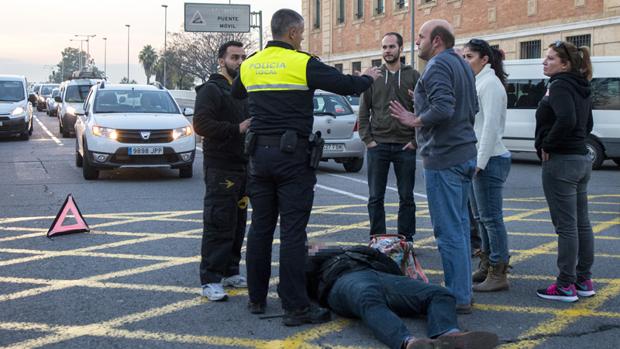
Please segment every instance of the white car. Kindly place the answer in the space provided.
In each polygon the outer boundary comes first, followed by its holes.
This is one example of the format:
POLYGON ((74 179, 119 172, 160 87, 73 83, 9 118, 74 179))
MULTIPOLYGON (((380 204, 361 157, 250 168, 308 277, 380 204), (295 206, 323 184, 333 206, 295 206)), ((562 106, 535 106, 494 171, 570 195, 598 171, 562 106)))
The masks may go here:
POLYGON ((186 117, 194 114, 192 108, 185 108, 182 114, 174 99, 166 89, 148 85, 124 84, 110 84, 102 82, 92 87, 84 105, 84 115, 78 115, 75 126, 76 134, 76 166, 82 167, 84 179, 90 180, 98 178, 100 170, 120 168, 141 168, 162 167, 179 169, 180 177, 185 178, 192 177, 196 145, 193 129, 186 117))
POLYGON ((103 81, 99 79, 81 78, 77 78, 65 81, 60 86, 60 95, 54 98, 57 103, 57 109, 56 113, 58 120, 59 131, 63 138, 67 138, 74 134, 75 132, 74 126, 79 114, 84 114, 83 108, 85 100, 89 93, 91 86, 103 81))
POLYGON ((346 172, 359 172, 363 167, 365 152, 366 148, 358 133, 358 123, 356 114, 354 113, 350 104, 345 97, 321 90, 316 90, 313 99, 313 111, 314 117, 313 132, 320 131, 325 142, 323 152, 322 161, 333 159, 338 163, 342 164, 346 172))
POLYGON ((7 135, 18 135, 24 140, 28 140, 33 131, 33 114, 31 102, 35 100, 35 96, 27 94, 27 82, 24 76, 6 75, 0 75, 0 136, 7 135))

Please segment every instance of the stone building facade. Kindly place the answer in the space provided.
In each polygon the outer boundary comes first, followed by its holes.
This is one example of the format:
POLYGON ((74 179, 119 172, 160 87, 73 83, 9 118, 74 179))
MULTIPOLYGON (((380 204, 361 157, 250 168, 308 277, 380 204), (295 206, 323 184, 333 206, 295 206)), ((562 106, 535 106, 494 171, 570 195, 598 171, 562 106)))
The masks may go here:
MULTIPOLYGON (((405 61, 409 64, 411 60, 411 2, 414 6, 416 35, 421 23, 434 18, 444 18, 454 25, 458 46, 475 37, 485 39, 493 45, 498 45, 505 53, 507 59, 539 58, 549 44, 559 39, 589 46, 594 56, 620 56, 620 0, 302 0, 302 14, 305 19, 305 34, 304 49, 322 58, 324 62, 333 65, 347 73, 381 63, 380 41, 384 33, 392 31, 400 32, 405 40, 405 61)), ((420 62, 416 56, 416 67, 420 68, 420 62)))

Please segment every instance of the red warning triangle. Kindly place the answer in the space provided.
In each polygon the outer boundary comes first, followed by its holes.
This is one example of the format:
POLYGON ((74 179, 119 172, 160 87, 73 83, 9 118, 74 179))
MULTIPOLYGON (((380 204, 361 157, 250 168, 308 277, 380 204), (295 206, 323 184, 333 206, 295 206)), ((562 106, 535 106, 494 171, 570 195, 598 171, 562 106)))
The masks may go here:
POLYGON ((90 230, 87 224, 83 218, 71 194, 68 194, 66 199, 47 233, 48 238, 54 235, 59 235, 83 232, 89 232, 90 230), (75 220, 74 224, 63 225, 63 224, 68 216, 72 216, 75 220))

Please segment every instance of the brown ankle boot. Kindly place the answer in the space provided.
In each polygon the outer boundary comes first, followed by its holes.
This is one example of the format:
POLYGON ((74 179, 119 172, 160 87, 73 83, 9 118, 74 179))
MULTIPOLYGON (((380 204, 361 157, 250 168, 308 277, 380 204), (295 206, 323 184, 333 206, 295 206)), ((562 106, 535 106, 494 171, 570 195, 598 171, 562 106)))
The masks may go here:
POLYGON ((473 286, 473 290, 477 292, 491 292, 503 290, 507 290, 509 288, 509 284, 507 279, 507 275, 509 266, 507 263, 499 263, 496 265, 490 264, 488 273, 486 278, 484 282, 477 284, 473 286))
POLYGON ((479 283, 484 282, 486 278, 488 273, 489 265, 489 261, 488 256, 485 252, 481 252, 479 253, 480 261, 478 267, 478 268, 472 275, 472 282, 475 283, 479 283))

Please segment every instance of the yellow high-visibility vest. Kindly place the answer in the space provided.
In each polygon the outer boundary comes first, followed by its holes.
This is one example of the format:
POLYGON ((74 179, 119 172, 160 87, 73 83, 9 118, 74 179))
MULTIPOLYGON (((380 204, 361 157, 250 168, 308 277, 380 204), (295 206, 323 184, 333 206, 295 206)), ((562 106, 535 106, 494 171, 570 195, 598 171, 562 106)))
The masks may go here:
POLYGON ((293 50, 275 46, 271 46, 251 56, 242 63, 240 70, 240 78, 248 93, 263 91, 278 91, 295 90, 302 91, 309 90, 307 83, 306 72, 306 68, 311 55, 293 50))

